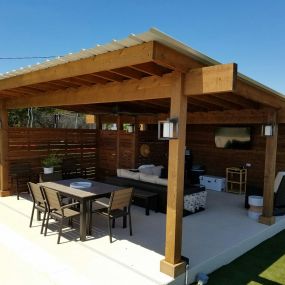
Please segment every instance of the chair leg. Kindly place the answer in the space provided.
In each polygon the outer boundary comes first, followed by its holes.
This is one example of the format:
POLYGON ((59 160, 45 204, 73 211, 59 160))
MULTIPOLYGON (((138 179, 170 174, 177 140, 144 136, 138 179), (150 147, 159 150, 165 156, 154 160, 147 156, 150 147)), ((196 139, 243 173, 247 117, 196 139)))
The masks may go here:
POLYGON ((44 225, 46 217, 46 213, 47 213, 45 210, 42 222, 41 231, 40 233, 42 234, 43 233, 44 225))
POLYGON ((112 219, 108 218, 108 222, 109 232, 110 243, 112 243, 112 235, 111 224, 111 220, 112 219))
POLYGON ((47 232, 48 223, 49 221, 50 213, 47 214, 47 219, 46 223, 44 236, 46 236, 47 232))
POLYGON ((132 227, 131 216, 130 209, 128 213, 129 219, 129 226, 130 232, 130 236, 132 236, 132 227))
POLYGON ((33 206, 31 215, 29 227, 33 226, 32 225, 33 217, 34 215, 35 205, 33 202, 33 206))
POLYGON ((58 237, 57 244, 61 243, 60 242, 60 238, 62 234, 63 219, 61 219, 59 223, 58 230, 58 237))
POLYGON ((115 219, 113 219, 112 222, 112 228, 115 228, 115 219))
POLYGON ((89 219, 88 223, 89 229, 89 233, 87 234, 91 235, 92 233, 92 212, 90 212, 89 215, 89 219))
POLYGON ((19 191, 18 186, 18 182, 16 179, 16 190, 17 196, 17 200, 19 200, 19 191))

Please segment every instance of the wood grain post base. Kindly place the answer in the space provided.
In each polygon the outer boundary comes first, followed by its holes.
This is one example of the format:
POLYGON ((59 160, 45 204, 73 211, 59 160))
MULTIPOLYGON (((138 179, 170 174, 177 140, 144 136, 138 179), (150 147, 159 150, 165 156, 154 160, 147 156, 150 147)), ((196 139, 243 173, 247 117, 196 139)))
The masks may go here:
POLYGON ((275 218, 274 216, 268 217, 264 216, 260 216, 259 219, 259 223, 265 224, 267 225, 271 225, 275 223, 275 218))
POLYGON ((9 190, 5 191, 0 191, 0 197, 5 197, 14 195, 14 192, 9 190))
POLYGON ((166 274, 174 278, 175 278, 180 275, 184 273, 185 273, 186 266, 185 262, 181 262, 176 264, 172 264, 168 262, 164 259, 160 261, 160 270, 161 272, 166 274))

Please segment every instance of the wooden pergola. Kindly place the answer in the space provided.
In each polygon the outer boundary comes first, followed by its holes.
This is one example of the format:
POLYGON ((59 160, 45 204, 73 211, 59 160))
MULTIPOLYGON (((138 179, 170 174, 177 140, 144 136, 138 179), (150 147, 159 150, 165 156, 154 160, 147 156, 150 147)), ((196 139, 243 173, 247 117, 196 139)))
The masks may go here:
POLYGON ((238 73, 236 64, 220 64, 183 45, 171 38, 155 30, 151 30, 137 37, 132 36, 127 40, 112 43, 117 49, 107 52, 108 45, 105 46, 105 52, 88 55, 81 58, 80 54, 71 61, 58 63, 46 68, 41 68, 12 75, 0 80, 0 103, 1 129, 0 133, 1 161, 0 173, 1 177, 0 197, 14 193, 8 187, 8 168, 7 163, 8 141, 8 111, 12 109, 31 107, 55 107, 89 113, 111 113, 115 105, 118 110, 134 113, 147 121, 165 117, 177 117, 179 124, 179 138, 169 141, 169 163, 165 258, 161 263, 161 271, 171 276, 175 277, 184 272, 185 268, 181 256, 184 167, 184 159, 186 123, 199 124, 272 123, 276 125, 274 135, 266 138, 264 189, 264 207, 260 222, 270 225, 274 223, 273 210, 273 187, 274 183, 278 134, 277 129, 279 123, 285 123, 285 118, 281 110, 285 107, 285 100, 282 95, 238 73), (136 42, 129 46, 128 41, 136 42))

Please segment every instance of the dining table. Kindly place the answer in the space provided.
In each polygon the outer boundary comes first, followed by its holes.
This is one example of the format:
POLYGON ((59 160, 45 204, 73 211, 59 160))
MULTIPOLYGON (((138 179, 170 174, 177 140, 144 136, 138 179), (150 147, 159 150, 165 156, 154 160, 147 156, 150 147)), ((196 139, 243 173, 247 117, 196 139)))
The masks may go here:
POLYGON ((58 180, 60 181, 37 183, 41 186, 58 191, 61 194, 66 197, 72 198, 80 203, 80 240, 85 242, 87 234, 87 215, 89 211, 89 205, 91 201, 100 198, 105 197, 113 192, 118 191, 125 188, 100 182, 81 178, 72 178, 74 179, 58 180), (80 186, 81 183, 82 189, 80 186))

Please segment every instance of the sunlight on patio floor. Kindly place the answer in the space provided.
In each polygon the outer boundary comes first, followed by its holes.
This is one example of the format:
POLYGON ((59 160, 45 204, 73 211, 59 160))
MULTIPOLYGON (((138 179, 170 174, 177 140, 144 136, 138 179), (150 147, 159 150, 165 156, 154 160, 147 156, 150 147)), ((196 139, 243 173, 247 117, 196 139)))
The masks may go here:
MULTIPOLYGON (((165 226, 165 214, 151 212, 149 216, 145 216, 143 208, 133 206, 133 236, 129 236, 129 229, 123 229, 119 220, 116 227, 113 231, 115 240, 111 245, 109 241, 106 220, 95 216, 92 233, 86 242, 80 242, 76 222, 75 229, 66 228, 60 245, 56 244, 57 233, 55 223, 50 226, 47 237, 40 234, 40 223, 35 221, 32 229, 28 227, 31 209, 31 203, 28 199, 22 198, 18 201, 14 195, 13 197, 0 198, 0 245, 2 264, 0 269, 1 279, 1 285, 21 283, 26 284, 43 284, 125 284, 144 284, 167 284, 174 280, 159 271, 160 260, 164 258, 165 226)), ((279 217, 276 224, 272 227, 265 226, 249 219, 243 206, 244 196, 212 191, 208 191, 207 210, 183 218, 183 239, 182 254, 190 258, 190 280, 193 280, 197 272, 210 272, 230 261, 277 232, 285 228, 285 217, 279 217)))

